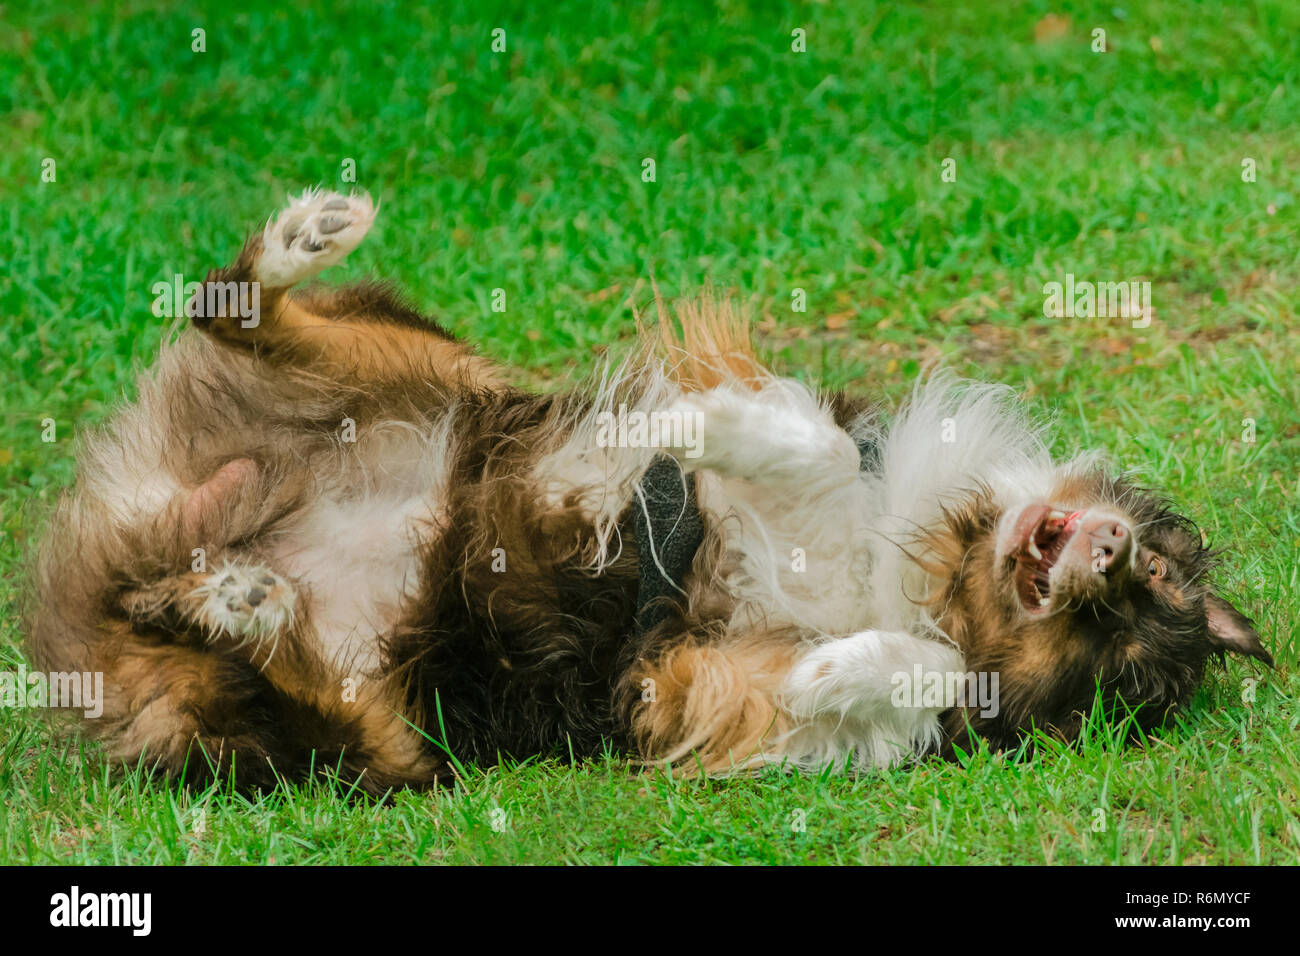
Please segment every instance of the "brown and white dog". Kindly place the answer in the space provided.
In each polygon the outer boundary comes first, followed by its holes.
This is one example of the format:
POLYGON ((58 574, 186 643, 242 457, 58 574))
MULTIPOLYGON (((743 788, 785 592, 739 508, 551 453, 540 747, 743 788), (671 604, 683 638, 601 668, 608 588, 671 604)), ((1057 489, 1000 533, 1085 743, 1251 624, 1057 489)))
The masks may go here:
POLYGON ((731 305, 708 298, 679 307, 680 331, 660 314, 660 339, 579 394, 537 396, 506 386, 495 368, 378 284, 289 290, 344 257, 364 237, 376 215, 369 199, 308 191, 249 241, 234 265, 210 274, 187 327, 139 384, 139 397, 81 445, 78 482, 62 500, 39 555, 27 631, 37 667, 105 674, 104 715, 85 724, 116 761, 143 762, 194 782, 232 774, 245 787, 334 773, 373 792, 449 779, 450 758, 483 761, 541 753, 591 755, 610 745, 640 757, 718 773, 761 764, 887 766, 934 749, 951 753, 981 735, 995 747, 1014 746, 1034 726, 1071 738, 1095 703, 1150 729, 1191 698, 1209 656, 1229 649, 1272 663, 1249 622, 1208 587, 1209 556, 1196 529, 1155 496, 1110 473, 1096 455, 1055 463, 1007 389, 934 378, 892 417, 841 395, 823 397, 758 365, 731 305), (652 515, 644 476, 667 463, 682 491, 680 520, 700 526, 698 545, 678 555, 652 515), (259 290, 256 322, 235 313, 233 282, 259 290), (646 605, 646 567, 673 585, 646 605), (976 703, 956 692, 977 685, 997 693, 976 703))

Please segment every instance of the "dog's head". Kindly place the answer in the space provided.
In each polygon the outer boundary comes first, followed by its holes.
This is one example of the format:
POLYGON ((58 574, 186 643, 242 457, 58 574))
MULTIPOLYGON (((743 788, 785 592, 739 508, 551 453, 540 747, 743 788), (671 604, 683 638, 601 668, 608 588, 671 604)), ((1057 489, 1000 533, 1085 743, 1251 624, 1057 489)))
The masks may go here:
POLYGON ((996 747, 1013 747, 1032 726, 1072 739, 1098 699, 1117 718, 1135 712, 1134 728, 1154 728, 1191 700, 1210 656, 1236 651, 1273 665, 1251 622, 1211 589, 1208 579, 1213 559, 1194 524, 1157 495, 1097 471, 1083 475, 1064 473, 1050 496, 998 506, 990 495, 975 498, 966 508, 950 513, 935 546, 949 553, 947 583, 936 602, 941 625, 962 646, 968 671, 998 673, 998 713, 960 707, 946 715, 945 748, 968 747, 970 729, 996 747))

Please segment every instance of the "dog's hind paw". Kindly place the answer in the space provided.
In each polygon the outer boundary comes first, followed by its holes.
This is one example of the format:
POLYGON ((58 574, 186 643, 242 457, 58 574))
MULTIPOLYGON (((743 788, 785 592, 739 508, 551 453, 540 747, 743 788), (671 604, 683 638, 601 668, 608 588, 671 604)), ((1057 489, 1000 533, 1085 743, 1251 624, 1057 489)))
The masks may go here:
POLYGON ((288 288, 339 262, 359 244, 374 223, 376 209, 370 197, 364 193, 347 197, 335 192, 310 189, 291 201, 289 206, 267 224, 262 236, 262 250, 255 269, 258 280, 267 288, 288 288))
POLYGON ((274 637, 293 624, 296 595, 293 587, 281 577, 263 566, 228 565, 207 576, 194 595, 202 600, 199 617, 213 638, 224 636, 256 640, 274 637))

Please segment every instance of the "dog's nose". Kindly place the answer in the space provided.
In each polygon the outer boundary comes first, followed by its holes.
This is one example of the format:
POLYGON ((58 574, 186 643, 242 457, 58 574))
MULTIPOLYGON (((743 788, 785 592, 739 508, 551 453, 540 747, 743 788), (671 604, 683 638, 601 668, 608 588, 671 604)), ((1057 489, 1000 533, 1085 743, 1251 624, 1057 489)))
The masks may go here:
POLYGON ((1105 573, 1127 568, 1132 546, 1132 534, 1125 524, 1110 517, 1103 517, 1083 527, 1089 538, 1094 571, 1105 573))

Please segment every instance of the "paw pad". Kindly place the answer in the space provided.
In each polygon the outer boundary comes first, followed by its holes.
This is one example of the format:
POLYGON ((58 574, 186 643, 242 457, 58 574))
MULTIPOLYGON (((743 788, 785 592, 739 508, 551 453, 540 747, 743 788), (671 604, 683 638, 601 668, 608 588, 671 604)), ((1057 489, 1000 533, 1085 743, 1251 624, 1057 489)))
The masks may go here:
POLYGON ((263 567, 227 567, 212 574, 200 589, 204 601, 203 618, 213 632, 240 637, 259 637, 273 635, 292 623, 295 593, 291 585, 278 575, 263 567))
POLYGON ((256 269, 259 281, 270 288, 285 288, 302 281, 340 261, 359 244, 373 223, 376 213, 372 199, 364 194, 345 197, 338 193, 307 190, 265 227, 262 240, 263 248, 256 269))

